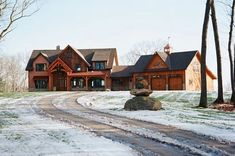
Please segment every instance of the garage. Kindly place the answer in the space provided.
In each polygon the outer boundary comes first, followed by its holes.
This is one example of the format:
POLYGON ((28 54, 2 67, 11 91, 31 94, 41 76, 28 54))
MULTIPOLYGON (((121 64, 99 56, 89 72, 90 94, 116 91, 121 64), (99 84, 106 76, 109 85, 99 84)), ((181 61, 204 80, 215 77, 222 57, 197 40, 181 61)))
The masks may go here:
POLYGON ((169 77, 169 90, 183 90, 183 80, 182 76, 179 76, 175 77, 169 77))
POLYGON ((153 76, 151 82, 151 86, 152 90, 166 90, 166 80, 165 76, 153 76))

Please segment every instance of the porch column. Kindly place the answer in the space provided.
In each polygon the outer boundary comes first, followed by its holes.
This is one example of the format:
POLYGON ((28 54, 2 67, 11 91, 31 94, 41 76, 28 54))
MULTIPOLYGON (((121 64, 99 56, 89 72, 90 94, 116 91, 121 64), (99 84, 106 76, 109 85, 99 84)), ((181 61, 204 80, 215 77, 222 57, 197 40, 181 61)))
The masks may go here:
POLYGON ((107 84, 106 79, 107 81, 106 76, 105 74, 104 78, 105 84, 105 91, 107 88, 107 84))
POLYGON ((148 78, 148 88, 151 89, 151 75, 149 73, 148 78))
POLYGON ((48 86, 48 90, 51 91, 52 91, 53 80, 52 79, 52 74, 50 72, 49 75, 48 86))
POLYGON ((86 89, 88 92, 88 77, 86 75, 85 80, 86 89))
POLYGON ((67 76, 67 83, 66 81, 67 85, 67 91, 71 91, 71 77, 67 76))
POLYGON ((166 74, 166 90, 169 90, 168 78, 168 74, 166 74))
POLYGON ((133 82, 132 86, 133 84, 133 89, 137 88, 136 87, 135 85, 136 81, 135 83, 136 79, 136 77, 137 76, 133 75, 133 82))

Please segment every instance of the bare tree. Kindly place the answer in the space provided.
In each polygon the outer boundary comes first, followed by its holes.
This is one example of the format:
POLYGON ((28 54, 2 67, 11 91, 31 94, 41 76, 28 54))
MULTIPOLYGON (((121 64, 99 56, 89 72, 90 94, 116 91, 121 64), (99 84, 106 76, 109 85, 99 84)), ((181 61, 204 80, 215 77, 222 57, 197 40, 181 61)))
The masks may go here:
POLYGON ((13 30, 14 30, 13 25, 19 20, 25 17, 28 17, 35 13, 37 10, 38 12, 38 8, 33 9, 31 8, 35 3, 36 5, 37 0, 0 0, 0 41, 9 33, 13 30))
POLYGON ((229 34, 228 49, 229 56, 230 68, 231 84, 232 93, 231 100, 234 104, 235 106, 235 95, 234 80, 234 68, 233 64, 232 51, 232 40, 233 34, 234 20, 234 16, 235 4, 235 0, 233 0, 233 3, 231 9, 231 16, 230 27, 229 34))
POLYGON ((12 56, 4 56, 0 58, 0 71, 1 69, 0 78, 0 91, 5 92, 14 92, 25 91, 27 88, 27 72, 24 70, 26 65, 24 61, 26 57, 26 55, 22 55, 22 53, 20 53, 20 54, 12 56))
POLYGON ((124 56, 125 60, 124 60, 125 62, 123 63, 128 64, 135 64, 139 57, 142 55, 154 54, 154 52, 158 51, 162 51, 167 42, 161 40, 157 40, 155 41, 143 41, 135 44, 129 52, 124 56))
POLYGON ((201 93, 200 98, 199 107, 203 107, 206 108, 207 106, 207 88, 206 71, 206 61, 207 43, 207 36, 209 20, 210 14, 211 4, 213 0, 207 0, 205 12, 204 19, 202 34, 201 51, 201 93))
POLYGON ((221 57, 220 42, 219 38, 218 27, 216 15, 216 12, 214 0, 213 0, 211 6, 211 15, 213 28, 215 44, 216 49, 217 65, 217 74, 218 82, 217 80, 218 84, 218 91, 217 95, 218 93, 217 99, 212 103, 224 103, 223 92, 223 88, 222 71, 222 66, 221 57))

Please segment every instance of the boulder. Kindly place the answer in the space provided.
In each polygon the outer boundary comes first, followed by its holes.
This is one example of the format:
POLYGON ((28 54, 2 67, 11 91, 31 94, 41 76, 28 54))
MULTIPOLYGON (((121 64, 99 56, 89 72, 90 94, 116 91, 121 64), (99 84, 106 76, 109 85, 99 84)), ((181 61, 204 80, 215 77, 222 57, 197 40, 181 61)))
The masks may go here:
POLYGON ((124 109, 129 111, 138 110, 159 110, 163 107, 162 106, 161 102, 153 98, 144 96, 137 96, 133 98, 128 100, 125 104, 124 109))
POLYGON ((130 91, 130 94, 136 96, 149 96, 152 92, 152 90, 148 89, 134 89, 130 91))

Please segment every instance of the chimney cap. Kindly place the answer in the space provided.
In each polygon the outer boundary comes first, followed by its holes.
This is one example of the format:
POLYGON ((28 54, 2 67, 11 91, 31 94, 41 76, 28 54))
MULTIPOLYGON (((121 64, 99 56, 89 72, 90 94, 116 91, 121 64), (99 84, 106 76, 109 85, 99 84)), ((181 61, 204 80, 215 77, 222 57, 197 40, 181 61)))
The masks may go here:
POLYGON ((56 50, 60 50, 60 45, 57 45, 56 48, 56 50))

